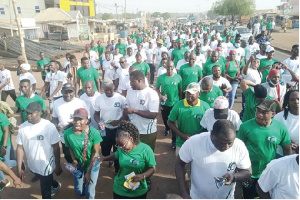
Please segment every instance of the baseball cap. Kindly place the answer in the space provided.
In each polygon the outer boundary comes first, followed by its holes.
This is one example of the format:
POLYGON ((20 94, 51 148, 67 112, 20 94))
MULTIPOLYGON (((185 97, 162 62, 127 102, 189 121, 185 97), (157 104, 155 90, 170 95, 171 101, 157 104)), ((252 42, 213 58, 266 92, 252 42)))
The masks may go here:
POLYGON ((62 87, 62 91, 71 91, 69 90, 74 91, 75 91, 75 90, 74 86, 70 83, 65 83, 62 87))
POLYGON ((30 64, 24 63, 19 66, 25 70, 29 71, 31 67, 30 68, 30 64))
POLYGON ((25 110, 26 112, 31 113, 35 112, 36 111, 42 111, 42 107, 40 103, 36 102, 31 102, 27 107, 25 110))
POLYGON ((200 85, 198 83, 194 82, 192 83, 190 83, 187 87, 185 91, 186 92, 188 92, 192 94, 197 94, 195 93, 200 92, 200 85))
POLYGON ((266 50, 267 54, 268 53, 276 50, 271 46, 268 46, 266 50))
POLYGON ((264 111, 270 111, 275 112, 276 110, 276 104, 273 100, 267 99, 264 100, 260 102, 256 105, 256 108, 258 108, 264 111))
POLYGON ((158 39, 160 40, 157 40, 158 45, 159 44, 163 44, 163 40, 162 39, 158 39))
POLYGON ((216 98, 213 105, 214 109, 214 118, 217 119, 227 119, 228 115, 228 111, 229 103, 226 97, 222 96, 220 96, 216 98))
POLYGON ((25 57, 21 55, 17 58, 18 61, 22 61, 25 62, 25 57))
POLYGON ((77 109, 74 111, 73 118, 76 118, 87 119, 89 115, 88 116, 88 111, 87 110, 83 108, 78 108, 80 109, 77 109))
POLYGON ((267 96, 267 89, 263 86, 259 84, 257 85, 255 85, 254 88, 254 93, 256 98, 266 98, 267 96))

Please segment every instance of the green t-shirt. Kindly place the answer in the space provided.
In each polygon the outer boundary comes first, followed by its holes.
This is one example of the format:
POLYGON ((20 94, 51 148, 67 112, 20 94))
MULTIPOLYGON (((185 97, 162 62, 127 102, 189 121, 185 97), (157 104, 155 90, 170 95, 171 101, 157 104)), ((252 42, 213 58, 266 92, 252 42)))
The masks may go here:
POLYGON ((132 35, 131 33, 131 38, 133 39, 137 38, 137 33, 133 33, 132 35))
POLYGON ((37 63, 37 68, 42 68, 41 71, 42 78, 43 76, 44 78, 49 71, 50 73, 50 69, 48 70, 43 69, 42 66, 45 67, 45 65, 49 64, 50 63, 50 59, 46 58, 43 60, 38 60, 37 63))
POLYGON ((94 51, 99 49, 98 48, 97 46, 93 46, 95 47, 91 47, 90 50, 94 51))
POLYGON ((262 83, 266 82, 266 79, 268 75, 272 68, 273 63, 277 62, 277 60, 275 59, 268 60, 267 58, 263 58, 265 59, 260 59, 260 65, 258 69, 260 70, 265 67, 268 66, 270 66, 270 69, 267 69, 262 72, 262 83))
POLYGON ((137 62, 132 65, 134 66, 143 73, 146 78, 147 76, 147 72, 151 70, 150 69, 149 65, 145 62, 144 61, 139 64, 137 62))
POLYGON ((171 57, 174 58, 174 66, 177 66, 177 62, 182 59, 184 59, 184 55, 186 51, 188 51, 187 49, 183 48, 179 49, 174 49, 172 52, 171 57))
POLYGON ((162 96, 167 95, 167 99, 165 103, 165 106, 167 106, 171 107, 176 103, 179 101, 179 88, 182 87, 182 79, 178 74, 174 74, 171 78, 169 75, 168 77, 166 73, 161 75, 160 75, 157 80, 155 85, 157 88, 161 87, 161 94, 162 96))
POLYGON ((186 88, 190 83, 194 82, 197 82, 198 84, 199 78, 201 78, 203 76, 202 71, 200 67, 201 66, 195 65, 191 67, 189 64, 185 64, 181 66, 179 72, 178 70, 178 75, 180 75, 182 79, 182 88, 184 92, 186 88))
MULTIPOLYGON (((83 162, 83 153, 85 136, 86 132, 81 133, 83 134, 78 135, 74 133, 72 129, 73 127, 70 128, 64 131, 65 146, 71 148, 78 163, 82 164, 83 162)), ((103 141, 103 140, 98 130, 92 127, 90 127, 89 137, 88 140, 87 153, 86 158, 84 162, 84 170, 86 173, 89 168, 93 151, 93 145, 99 144, 99 143, 103 141)))
MULTIPOLYGON (((232 60, 234 61, 230 61, 228 67, 228 69, 226 71, 231 78, 232 78, 236 77, 238 70, 237 66, 236 61, 232 60)), ((227 60, 225 64, 225 70, 227 65, 227 60)))
POLYGON ((136 39, 137 45, 143 42, 143 37, 139 37, 136 39))
POLYGON ((215 99, 219 96, 223 96, 223 94, 222 90, 218 87, 214 85, 213 85, 212 89, 213 90, 208 93, 202 92, 201 91, 199 99, 204 101, 209 104, 210 108, 213 108, 213 106, 215 99))
POLYGON ((248 149, 251 162, 252 172, 252 178, 259 178, 261 174, 266 167, 266 166, 271 160, 275 159, 276 151, 278 145, 285 146, 291 144, 290 136, 287 129, 285 125, 279 121, 273 119, 271 123, 268 127, 259 126, 256 122, 254 118, 242 124, 239 129, 237 137, 243 141, 248 149))
MULTIPOLYGON (((205 102, 201 100, 199 100, 198 104, 192 107, 187 103, 186 99, 183 99, 175 104, 171 111, 169 116, 169 120, 174 122, 177 121, 177 126, 180 131, 184 134, 194 135, 199 133, 201 132, 203 128, 200 124, 200 122, 202 119, 206 110, 210 108, 208 104, 205 102)), ((176 146, 181 147, 185 141, 183 140, 178 136, 177 135, 176 142, 176 146)))
POLYGON ((83 86, 85 82, 85 81, 90 80, 93 82, 94 87, 94 91, 97 91, 97 87, 95 79, 98 79, 100 77, 98 71, 94 68, 90 66, 88 69, 84 69, 84 67, 80 67, 77 71, 76 77, 80 79, 83 86))
POLYGON ((124 56, 125 56, 126 50, 126 45, 122 43, 121 44, 117 43, 115 46, 115 48, 119 48, 119 53, 123 55, 124 56))
POLYGON ((105 50, 105 47, 101 45, 102 46, 97 46, 98 53, 99 55, 99 59, 102 60, 102 54, 105 50))
MULTIPOLYGON (((3 145, 4 133, 2 129, 2 128, 7 127, 11 124, 10 123, 8 120, 7 116, 1 112, 0 113, 0 146, 2 147, 3 145)), ((10 133, 8 136, 8 140, 6 146, 10 146, 10 133)), ((2 157, 0 157, 0 160, 2 160, 2 157)))
POLYGON ((205 76, 212 75, 212 70, 213 66, 218 65, 220 66, 222 74, 223 73, 225 73, 225 65, 224 60, 223 62, 220 58, 217 62, 213 63, 212 64, 211 59, 207 59, 207 60, 203 67, 203 73, 207 75, 205 76))
POLYGON ((125 176, 133 172, 136 174, 140 174, 145 172, 149 168, 156 166, 155 156, 151 148, 146 144, 139 142, 137 146, 131 152, 126 152, 118 148, 114 155, 119 162, 120 168, 117 174, 114 179, 113 192, 119 195, 124 196, 131 197, 135 197, 143 195, 148 191, 146 180, 142 180, 139 187, 135 190, 130 190, 123 186, 125 180, 125 176))
POLYGON ((266 30, 267 28, 267 30, 271 30, 272 28, 272 22, 267 22, 266 30))
POLYGON ((31 98, 26 98, 25 95, 18 96, 16 100, 15 105, 16 107, 21 109, 23 121, 27 121, 26 112, 25 110, 29 104, 33 102, 37 102, 41 104, 43 112, 45 109, 46 111, 46 106, 44 101, 42 97, 36 94, 33 94, 35 95, 31 98))

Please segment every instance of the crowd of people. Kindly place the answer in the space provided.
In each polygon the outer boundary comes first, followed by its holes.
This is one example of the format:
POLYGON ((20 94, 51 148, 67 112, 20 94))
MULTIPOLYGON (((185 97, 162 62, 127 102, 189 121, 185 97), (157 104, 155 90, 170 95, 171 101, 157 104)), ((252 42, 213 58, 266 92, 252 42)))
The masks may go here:
POLYGON ((109 165, 113 165, 116 173, 112 189, 113 197, 117 199, 128 198, 144 199, 151 188, 151 177, 156 171, 156 163, 154 154, 158 132, 157 119, 160 113, 166 130, 161 134, 172 137, 170 146, 176 155, 174 166, 179 189, 179 195, 183 198, 234 198, 236 182, 242 182, 243 198, 268 198, 299 199, 299 189, 299 45, 292 45, 291 56, 281 62, 274 58, 275 49, 261 37, 256 40, 253 36, 244 41, 234 27, 221 33, 209 27, 179 25, 175 27, 155 27, 132 32, 125 40, 111 41, 92 41, 86 46, 82 57, 78 60, 75 55, 68 53, 64 63, 49 59, 41 51, 37 66, 44 83, 38 83, 31 71, 31 67, 22 56, 18 56, 19 91, 15 91, 11 74, 4 63, 0 63, 1 92, 0 113, 0 158, 0 191, 10 184, 2 172, 12 177, 15 185, 20 185, 27 167, 34 175, 33 181, 40 180, 42 198, 53 198, 63 185, 54 179, 53 173, 60 176, 63 166, 60 159, 61 149, 64 156, 65 166, 74 176, 74 188, 76 195, 95 199, 100 164, 107 161, 109 165), (8 95, 12 98, 21 116, 21 124, 17 124, 12 110, 6 102, 8 95), (242 110, 239 114, 233 109, 239 86, 242 91, 242 110), (10 136, 17 130, 17 138, 16 157, 10 136), (9 168, 17 167, 17 177, 9 168), (37 84, 43 85, 41 91, 37 91, 37 84), (49 101, 48 109, 45 101, 49 101))

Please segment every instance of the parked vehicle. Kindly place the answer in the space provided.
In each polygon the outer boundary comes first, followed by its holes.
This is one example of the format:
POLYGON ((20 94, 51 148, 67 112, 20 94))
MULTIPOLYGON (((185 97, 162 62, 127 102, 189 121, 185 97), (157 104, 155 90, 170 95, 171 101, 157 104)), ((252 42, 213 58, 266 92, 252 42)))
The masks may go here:
POLYGON ((212 28, 217 31, 221 33, 223 33, 226 28, 224 25, 213 25, 212 28))
POLYGON ((245 40, 247 41, 252 34, 250 30, 246 27, 242 26, 238 27, 236 27, 236 29, 241 36, 241 40, 245 40))

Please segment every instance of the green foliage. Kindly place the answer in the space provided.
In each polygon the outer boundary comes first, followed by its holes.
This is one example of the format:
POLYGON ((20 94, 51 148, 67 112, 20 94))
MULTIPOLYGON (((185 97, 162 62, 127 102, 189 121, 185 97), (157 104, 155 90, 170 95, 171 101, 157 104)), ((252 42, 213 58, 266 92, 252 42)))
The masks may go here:
POLYGON ((103 13, 102 16, 102 20, 105 20, 112 19, 112 15, 108 13, 103 13))
POLYGON ((157 17, 160 17, 161 15, 161 13, 159 12, 155 12, 150 16, 155 18, 157 17))
POLYGON ((254 0, 219 0, 214 4, 213 9, 214 12, 220 15, 227 16, 232 16, 232 20, 234 20, 234 17, 237 16, 247 15, 251 15, 254 13, 256 6, 256 5, 254 0))
POLYGON ((167 13, 162 13, 161 16, 164 20, 170 19, 171 17, 170 13, 166 12, 167 13))

